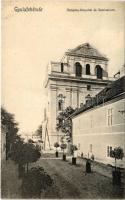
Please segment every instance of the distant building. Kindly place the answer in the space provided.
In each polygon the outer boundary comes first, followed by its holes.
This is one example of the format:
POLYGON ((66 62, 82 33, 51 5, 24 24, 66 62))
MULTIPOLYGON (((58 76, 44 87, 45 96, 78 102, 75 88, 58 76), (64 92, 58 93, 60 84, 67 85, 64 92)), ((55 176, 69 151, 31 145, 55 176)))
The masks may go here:
POLYGON ((66 107, 70 106, 74 108, 78 108, 84 104, 86 100, 84 99, 88 95, 93 96, 103 89, 107 84, 114 79, 108 78, 108 59, 103 55, 96 49, 92 47, 88 42, 66 52, 64 56, 60 62, 51 62, 48 68, 46 80, 44 85, 46 90, 47 99, 45 111, 44 116, 43 128, 43 132, 44 148, 53 148, 54 143, 58 141, 59 143, 62 133, 57 131, 56 129, 57 117, 59 113, 63 111, 66 107))
MULTIPOLYGON (((112 149, 119 146, 123 148, 125 155, 125 76, 124 76, 114 82, 101 91, 96 97, 92 99, 88 102, 80 109, 71 116, 72 120, 73 128, 72 132, 73 144, 77 145, 79 149, 79 154, 83 153, 84 157, 90 157, 93 153, 96 160, 108 164, 114 165, 114 159, 110 157, 110 153, 112 149)), ((125 156, 124 159, 117 162, 120 167, 125 167, 125 156)))
POLYGON ((31 132, 29 133, 23 133, 22 137, 23 137, 25 142, 29 142, 27 141, 31 140, 35 146, 38 145, 42 151, 43 147, 42 136, 35 134, 37 133, 31 132))

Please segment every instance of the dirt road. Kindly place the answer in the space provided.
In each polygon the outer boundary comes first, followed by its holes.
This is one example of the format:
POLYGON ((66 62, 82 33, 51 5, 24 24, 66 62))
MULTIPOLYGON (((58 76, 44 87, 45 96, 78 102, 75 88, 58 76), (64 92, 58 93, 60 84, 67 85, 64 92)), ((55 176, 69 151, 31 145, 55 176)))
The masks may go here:
POLYGON ((118 186, 113 186, 112 184, 112 180, 111 178, 104 175, 106 173, 101 173, 101 171, 97 165, 95 165, 92 173, 90 174, 86 174, 85 171, 85 161, 81 161, 80 159, 76 167, 72 165, 70 160, 66 162, 63 161, 59 159, 51 159, 48 158, 44 159, 40 159, 36 164, 43 167, 48 174, 52 177, 54 181, 54 185, 50 188, 44 193, 43 192, 41 198, 74 198, 72 199, 77 198, 90 198, 88 199, 95 198, 123 198, 124 196, 124 191, 123 186, 119 188, 118 186))

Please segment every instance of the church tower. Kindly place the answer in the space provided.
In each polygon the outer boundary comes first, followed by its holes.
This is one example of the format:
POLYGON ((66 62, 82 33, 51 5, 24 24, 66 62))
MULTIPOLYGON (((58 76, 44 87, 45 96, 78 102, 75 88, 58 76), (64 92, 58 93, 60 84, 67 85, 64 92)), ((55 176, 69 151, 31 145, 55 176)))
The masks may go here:
POLYGON ((93 97, 101 90, 111 81, 108 76, 108 59, 103 55, 96 49, 92 47, 89 43, 85 43, 73 49, 67 51, 60 62, 51 62, 48 68, 47 76, 45 84, 45 88, 47 93, 47 103, 45 111, 45 117, 43 125, 44 130, 43 132, 44 148, 53 148, 54 143, 60 140, 61 134, 56 129, 57 117, 59 113, 63 111, 66 107, 70 106, 74 108, 78 108, 85 103, 85 97, 89 95, 89 96, 93 97))

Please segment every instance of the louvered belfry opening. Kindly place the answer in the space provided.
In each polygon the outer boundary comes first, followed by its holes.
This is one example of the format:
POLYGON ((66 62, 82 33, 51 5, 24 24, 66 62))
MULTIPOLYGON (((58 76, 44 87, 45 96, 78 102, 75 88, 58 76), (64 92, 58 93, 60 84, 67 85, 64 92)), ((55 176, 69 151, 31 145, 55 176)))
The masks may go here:
POLYGON ((96 65, 95 71, 96 69, 96 75, 98 79, 102 79, 102 74, 103 76, 102 71, 103 73, 101 66, 100 65, 96 65))
POLYGON ((90 75, 90 64, 86 64, 86 75, 90 75))

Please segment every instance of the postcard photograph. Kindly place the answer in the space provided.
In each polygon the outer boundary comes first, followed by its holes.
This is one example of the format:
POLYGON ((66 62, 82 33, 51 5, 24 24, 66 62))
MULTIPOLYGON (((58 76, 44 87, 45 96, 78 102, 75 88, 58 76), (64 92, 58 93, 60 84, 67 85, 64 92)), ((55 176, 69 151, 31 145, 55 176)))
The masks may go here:
POLYGON ((125 1, 106 1, 48 0, 3 0, 1 3, 1 21, 2 59, 1 80, 2 78, 1 97, 1 199, 125 199, 125 1))

